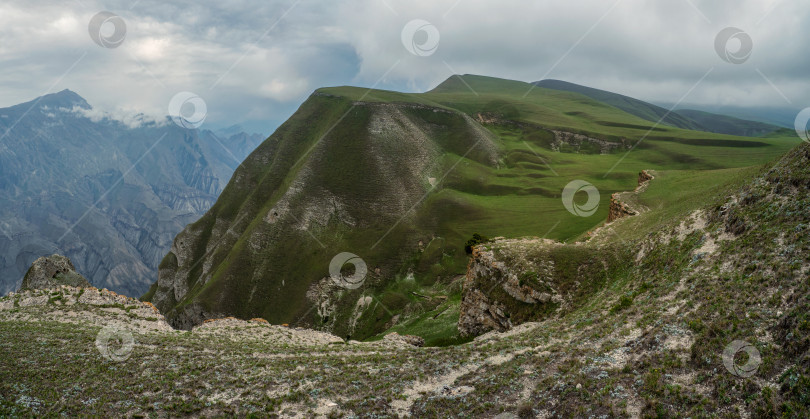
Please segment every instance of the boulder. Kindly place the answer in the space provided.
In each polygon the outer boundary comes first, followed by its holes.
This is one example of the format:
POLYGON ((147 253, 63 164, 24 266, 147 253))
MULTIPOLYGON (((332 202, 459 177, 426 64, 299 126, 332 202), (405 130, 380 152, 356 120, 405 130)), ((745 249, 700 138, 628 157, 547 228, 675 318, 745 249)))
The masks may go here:
POLYGON ((25 275, 19 290, 32 289, 49 289, 64 285, 76 287, 89 288, 91 285, 86 278, 75 271, 75 268, 69 258, 61 255, 54 255, 47 257, 41 257, 35 260, 25 275))
POLYGON ((424 340, 422 337, 413 335, 401 335, 397 332, 393 332, 386 335, 384 339, 388 341, 401 342, 417 347, 421 347, 424 346, 424 340))

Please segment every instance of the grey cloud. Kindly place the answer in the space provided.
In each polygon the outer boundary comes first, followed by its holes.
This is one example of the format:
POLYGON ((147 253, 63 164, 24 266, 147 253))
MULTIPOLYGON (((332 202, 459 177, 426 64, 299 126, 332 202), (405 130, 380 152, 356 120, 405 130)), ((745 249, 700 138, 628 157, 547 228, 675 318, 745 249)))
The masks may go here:
POLYGON ((803 109, 802 99, 810 94, 807 81, 808 9, 798 2, 754 0, 732 1, 701 0, 665 1, 621 0, 611 11, 613 0, 556 0, 544 2, 464 0, 431 1, 359 0, 341 2, 236 0, 225 2, 203 1, 81 1, 9 0, 0 5, 0 88, 4 93, 0 107, 29 100, 48 91, 69 88, 86 97, 89 103, 113 115, 143 112, 157 118, 165 114, 169 99, 179 91, 194 91, 207 101, 209 114, 206 124, 225 126, 238 122, 268 132, 285 119, 311 91, 320 86, 349 84, 423 92, 454 73, 474 73, 531 81, 547 76, 661 102, 675 102, 712 67, 713 71, 685 101, 705 105, 791 106, 803 109), (127 23, 127 40, 117 49, 102 49, 87 36, 88 19, 102 9, 121 15, 127 23), (753 56, 742 65, 724 63, 714 51, 714 36, 726 26, 738 26, 750 34, 754 42, 753 56), (413 56, 401 44, 400 31, 408 21, 419 18, 432 22, 439 30, 442 38, 436 53, 427 57, 413 56), (788 104, 761 74, 765 75, 794 105, 788 104), (60 81, 62 74, 85 53, 85 57, 60 81))

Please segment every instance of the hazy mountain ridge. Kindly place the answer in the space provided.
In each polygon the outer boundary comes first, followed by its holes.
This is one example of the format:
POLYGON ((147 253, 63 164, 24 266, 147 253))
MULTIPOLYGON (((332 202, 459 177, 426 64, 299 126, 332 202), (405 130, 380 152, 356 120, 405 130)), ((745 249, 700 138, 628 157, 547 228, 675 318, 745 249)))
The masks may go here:
POLYGON ((216 137, 211 131, 182 129, 169 121, 141 123, 136 127, 108 118, 88 118, 91 106, 76 93, 66 90, 0 111, 0 187, 3 192, 0 201, 0 291, 15 289, 29 264, 39 256, 61 253, 71 258, 78 269, 95 285, 139 296, 156 277, 157 265, 177 232, 204 213, 212 204, 242 157, 264 138, 237 132, 229 138, 216 137), (230 153, 221 148, 231 144, 230 153))
POLYGON ((533 83, 534 85, 550 89, 579 93, 617 108, 646 120, 680 128, 724 134, 754 137, 763 136, 778 130, 782 127, 767 123, 747 120, 725 115, 698 110, 686 109, 669 110, 662 107, 627 96, 615 93, 558 80, 547 79, 533 83))

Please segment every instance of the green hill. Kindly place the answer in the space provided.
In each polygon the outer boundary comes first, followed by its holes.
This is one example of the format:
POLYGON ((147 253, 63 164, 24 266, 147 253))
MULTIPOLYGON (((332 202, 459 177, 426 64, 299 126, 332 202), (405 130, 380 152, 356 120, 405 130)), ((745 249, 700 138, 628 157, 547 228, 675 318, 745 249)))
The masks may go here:
POLYGON ((676 111, 678 114, 698 123, 704 130, 712 132, 752 137, 757 137, 764 136, 781 129, 780 127, 765 123, 741 119, 730 116, 721 115, 697 110, 682 109, 676 111))
POLYGON ((606 104, 613 106, 639 118, 652 122, 656 122, 675 127, 724 134, 754 137, 763 136, 780 129, 778 126, 766 123, 746 120, 724 115, 696 110, 677 110, 671 111, 659 106, 626 96, 615 93, 558 80, 543 80, 534 83, 534 85, 550 89, 579 93, 606 104))
MULTIPOLYGON (((537 87, 521 82, 478 76, 453 76, 428 93, 411 94, 351 87, 320 88, 272 135, 246 159, 209 213, 178 235, 160 267, 160 279, 144 298, 155 303, 174 326, 187 328, 208 318, 232 315, 242 318, 262 317, 273 323, 309 325, 353 338, 365 338, 460 299, 460 281, 469 260, 463 245, 475 232, 488 237, 538 236, 563 241, 575 240, 605 221, 611 193, 634 189, 639 169, 651 169, 673 173, 672 189, 661 195, 661 203, 676 205, 709 192, 745 168, 774 160, 800 141, 795 136, 758 138, 736 137, 658 125, 581 94, 537 87), (329 277, 330 260, 342 251, 358 255, 368 265, 368 275, 358 289, 339 288, 329 277), (563 188, 574 179, 592 183, 600 193, 600 204, 593 215, 583 218, 568 212, 560 199, 563 188)), ((436 332, 436 343, 458 338, 451 324, 436 332)))
POLYGON ((540 87, 557 90, 578 93, 589 97, 593 99, 610 105, 643 119, 653 122, 660 120, 663 124, 675 127, 687 129, 700 130, 701 126, 688 118, 673 112, 669 112, 665 108, 626 96, 615 93, 558 80, 547 79, 533 83, 540 87))

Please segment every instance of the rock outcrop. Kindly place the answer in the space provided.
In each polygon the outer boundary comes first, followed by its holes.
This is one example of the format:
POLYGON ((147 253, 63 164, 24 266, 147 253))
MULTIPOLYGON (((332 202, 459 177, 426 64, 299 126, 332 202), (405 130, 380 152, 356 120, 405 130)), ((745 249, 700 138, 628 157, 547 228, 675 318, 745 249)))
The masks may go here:
POLYGON ((638 194, 646 190, 649 183, 654 177, 650 170, 642 170, 638 176, 638 185, 633 192, 618 192, 611 195, 609 210, 607 221, 609 223, 624 217, 637 215, 642 212, 647 210, 647 208, 639 204, 636 198, 638 194))
POLYGON ((399 342, 416 347, 420 347, 424 346, 425 341, 422 337, 413 335, 401 335, 397 332, 388 333, 384 338, 385 341, 395 342, 399 342))
POLYGON ((523 241, 513 240, 496 240, 492 244, 474 246, 464 283, 458 328, 462 336, 476 336, 492 330, 503 332, 513 327, 511 304, 528 304, 536 306, 535 311, 549 311, 542 308, 551 308, 552 297, 558 306, 562 300, 558 292, 545 281, 554 268, 553 261, 541 262, 532 266, 535 270, 529 275, 525 275, 524 267, 500 260, 494 249, 506 249, 520 253, 519 248, 534 247, 555 246, 555 242, 540 239, 523 241), (527 282, 528 276, 534 276, 527 282))
POLYGON ((35 289, 45 289, 56 288, 61 286, 83 287, 81 288, 91 287, 90 283, 83 276, 76 272, 75 268, 69 258, 59 255, 53 255, 48 257, 40 257, 34 262, 24 277, 21 285, 20 290, 35 289))
POLYGON ((639 173, 638 182, 639 187, 640 187, 649 181, 653 179, 654 179, 654 177, 650 172, 652 171, 647 170, 643 170, 639 173))
MULTIPOLYGON (((621 263, 621 259, 613 257, 614 249, 581 244, 569 245, 549 240, 534 238, 530 239, 501 239, 474 247, 466 275, 458 325, 460 333, 467 336, 476 336, 493 330, 502 332, 526 321, 537 321, 566 308, 574 301, 595 290, 611 269, 621 263)), ((654 175, 651 171, 644 170, 639 173, 637 186, 633 192, 614 193, 611 199, 608 223, 623 217, 636 215, 648 209, 638 203, 637 196, 646 190, 654 175)))
POLYGON ((611 195, 609 207, 609 211, 607 221, 608 223, 624 217, 638 215, 638 212, 632 208, 626 203, 621 201, 619 197, 619 193, 615 193, 611 195))
POLYGON ((610 270, 609 261, 615 258, 612 251, 597 252, 585 246, 567 245, 550 240, 537 238, 521 239, 501 239, 474 247, 464 282, 458 329, 463 336, 476 336, 493 330, 502 332, 524 322, 537 321, 568 310, 573 303, 590 294, 607 278, 610 270))
POLYGON ((551 130, 555 139, 551 146, 552 150, 557 151, 564 151, 568 150, 579 153, 593 148, 598 149, 598 154, 609 154, 617 150, 624 149, 629 149, 632 145, 625 138, 618 141, 612 141, 593 137, 577 133, 557 130, 551 130))
POLYGON ((597 138, 579 133, 555 129, 549 129, 539 125, 525 122, 512 120, 505 118, 501 115, 487 112, 480 112, 476 114, 476 120, 480 123, 486 125, 505 125, 517 127, 530 127, 534 129, 539 129, 551 134, 552 138, 548 143, 548 146, 551 150, 559 152, 570 152, 588 154, 609 154, 618 150, 627 149, 632 147, 631 142, 624 138, 612 140, 608 139, 597 138))

